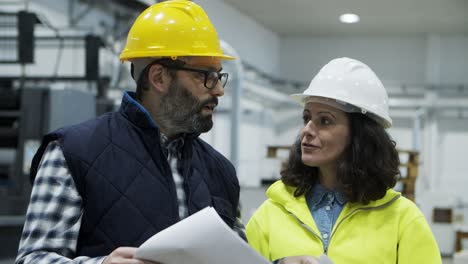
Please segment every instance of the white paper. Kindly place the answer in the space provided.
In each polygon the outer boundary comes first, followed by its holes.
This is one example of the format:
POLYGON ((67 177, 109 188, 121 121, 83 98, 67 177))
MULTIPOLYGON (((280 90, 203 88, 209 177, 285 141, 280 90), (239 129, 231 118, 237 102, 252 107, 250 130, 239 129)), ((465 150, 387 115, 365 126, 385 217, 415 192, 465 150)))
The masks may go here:
POLYGON ((208 207, 161 231, 150 238, 137 249, 135 258, 159 262, 166 264, 242 264, 246 263, 251 264, 272 264, 252 248, 227 226, 212 207, 208 207))

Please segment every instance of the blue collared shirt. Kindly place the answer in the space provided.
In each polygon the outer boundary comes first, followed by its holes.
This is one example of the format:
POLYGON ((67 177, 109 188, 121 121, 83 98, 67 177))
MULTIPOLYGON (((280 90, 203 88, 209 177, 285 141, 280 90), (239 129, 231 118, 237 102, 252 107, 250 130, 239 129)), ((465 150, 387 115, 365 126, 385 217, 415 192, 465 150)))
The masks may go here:
POLYGON ((322 185, 316 184, 306 195, 306 199, 309 209, 320 232, 320 235, 323 242, 325 251, 327 250, 332 230, 333 227, 346 202, 346 199, 343 193, 331 191, 327 189, 322 185))

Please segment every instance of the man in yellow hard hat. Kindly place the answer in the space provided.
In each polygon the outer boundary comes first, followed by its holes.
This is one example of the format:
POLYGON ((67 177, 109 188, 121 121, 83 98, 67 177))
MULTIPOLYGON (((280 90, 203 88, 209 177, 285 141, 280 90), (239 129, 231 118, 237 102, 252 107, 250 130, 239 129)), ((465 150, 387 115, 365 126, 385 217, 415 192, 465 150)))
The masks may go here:
POLYGON ((137 91, 124 93, 120 109, 84 123, 60 129, 46 135, 32 162, 31 175, 35 180, 16 263, 67 263, 73 261, 84 263, 145 263, 133 258, 136 248, 151 236, 186 217, 208 206, 213 206, 229 227, 235 228, 239 196, 239 185, 234 168, 227 159, 198 137, 200 133, 209 131, 213 126, 212 115, 222 94, 229 74, 222 72, 221 60, 233 58, 223 54, 215 29, 201 7, 190 1, 173 0, 156 4, 145 10, 135 21, 128 35, 127 44, 120 57, 121 61, 130 61, 132 65, 132 75, 137 83, 137 91))

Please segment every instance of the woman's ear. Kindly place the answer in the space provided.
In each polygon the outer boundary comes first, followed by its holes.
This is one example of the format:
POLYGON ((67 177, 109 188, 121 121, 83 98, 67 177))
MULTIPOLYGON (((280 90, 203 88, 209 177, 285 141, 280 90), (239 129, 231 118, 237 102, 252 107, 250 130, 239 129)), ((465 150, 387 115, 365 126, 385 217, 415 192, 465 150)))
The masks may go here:
POLYGON ((153 87, 158 92, 165 93, 170 84, 171 78, 166 70, 162 65, 158 64, 152 64, 148 72, 148 81, 152 88, 153 87))

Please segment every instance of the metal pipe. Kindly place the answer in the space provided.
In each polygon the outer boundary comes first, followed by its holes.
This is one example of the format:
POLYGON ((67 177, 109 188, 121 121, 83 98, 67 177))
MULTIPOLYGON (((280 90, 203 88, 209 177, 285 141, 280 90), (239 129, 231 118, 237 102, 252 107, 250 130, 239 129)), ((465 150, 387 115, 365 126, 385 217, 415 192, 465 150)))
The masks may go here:
POLYGON ((244 71, 241 60, 239 55, 233 47, 225 41, 221 40, 220 43, 223 50, 230 55, 237 58, 237 59, 233 61, 236 71, 235 75, 235 79, 231 80, 231 83, 233 87, 231 110, 231 130, 230 153, 230 159, 234 166, 237 172, 239 169, 239 146, 240 140, 239 140, 241 116, 242 110, 240 101, 242 96, 242 92, 244 79, 244 71))
POLYGON ((400 109, 409 108, 434 108, 438 109, 447 108, 468 108, 468 99, 462 98, 448 98, 435 96, 436 99, 433 99, 426 96, 426 98, 417 98, 419 99, 414 98, 410 99, 400 98, 389 98, 389 104, 390 108, 396 108, 400 109))
POLYGON ((420 145, 421 131, 422 129, 421 125, 421 121, 426 112, 427 111, 423 108, 421 108, 417 110, 414 116, 413 129, 413 150, 420 151, 420 145))

